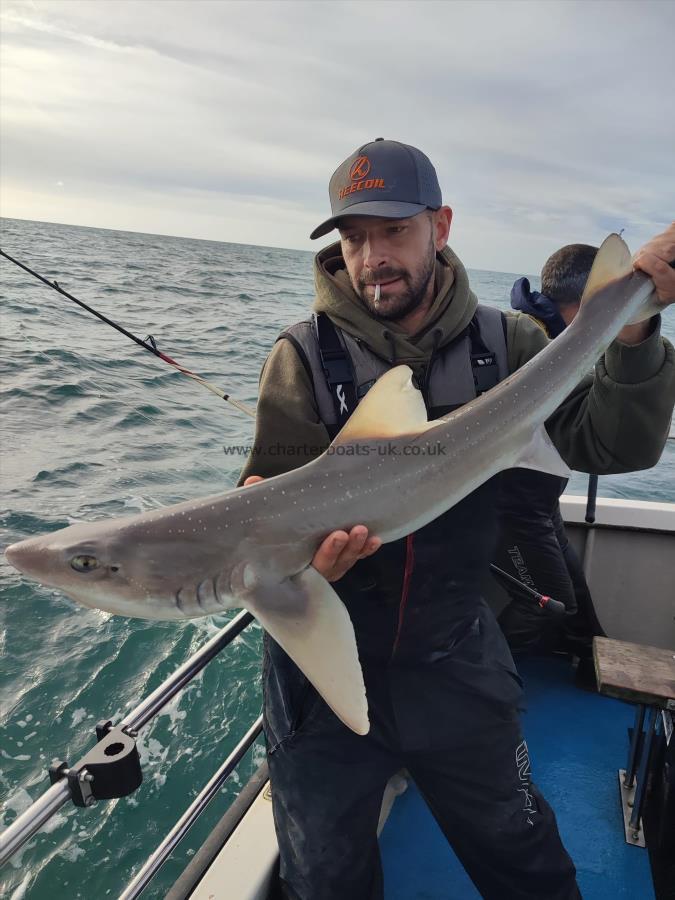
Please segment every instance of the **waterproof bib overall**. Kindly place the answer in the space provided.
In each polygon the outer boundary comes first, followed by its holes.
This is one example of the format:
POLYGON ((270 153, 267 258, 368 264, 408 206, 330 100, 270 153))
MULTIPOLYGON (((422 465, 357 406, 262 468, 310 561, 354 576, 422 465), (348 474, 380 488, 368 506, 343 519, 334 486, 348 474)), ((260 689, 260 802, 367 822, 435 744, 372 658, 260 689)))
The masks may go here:
MULTIPOLYGON (((282 896, 296 900, 379 900, 384 896, 376 828, 384 786, 396 771, 407 769, 482 896, 494 900, 568 900, 579 897, 574 867, 560 841, 553 813, 530 779, 529 758, 517 716, 522 687, 501 629, 480 595, 479 583, 491 560, 495 540, 498 478, 494 478, 415 534, 386 545, 333 584, 353 622, 367 691, 371 729, 366 737, 357 736, 339 721, 277 643, 266 637, 263 671, 264 717, 276 829, 280 847, 282 896)), ((431 360, 422 390, 431 419, 467 402, 507 374, 505 336, 500 312, 479 305, 473 329, 480 334, 478 354, 487 361, 476 376, 476 335, 464 334, 431 360)), ((340 407, 356 402, 390 365, 344 331, 337 336, 349 359, 349 372, 336 349, 333 354, 333 383, 313 322, 303 322, 281 336, 293 342, 312 378, 320 415, 332 436, 339 428, 340 407)))

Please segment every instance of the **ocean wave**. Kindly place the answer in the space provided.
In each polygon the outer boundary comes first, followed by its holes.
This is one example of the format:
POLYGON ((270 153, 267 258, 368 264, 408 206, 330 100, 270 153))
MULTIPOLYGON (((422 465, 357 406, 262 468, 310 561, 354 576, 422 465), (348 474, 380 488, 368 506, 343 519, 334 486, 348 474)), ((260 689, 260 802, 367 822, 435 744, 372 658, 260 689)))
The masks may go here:
POLYGON ((83 472, 96 467, 105 468, 102 463, 94 462, 74 462, 60 468, 49 470, 41 470, 34 476, 33 481, 38 482, 45 481, 56 478, 61 478, 83 472))

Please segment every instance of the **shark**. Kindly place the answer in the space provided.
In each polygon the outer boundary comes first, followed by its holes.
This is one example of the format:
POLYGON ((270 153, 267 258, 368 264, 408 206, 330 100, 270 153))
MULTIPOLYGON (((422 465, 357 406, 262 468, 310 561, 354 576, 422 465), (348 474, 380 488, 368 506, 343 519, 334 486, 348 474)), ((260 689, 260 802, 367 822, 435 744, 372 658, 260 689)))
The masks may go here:
POLYGON ((251 485, 132 516, 75 525, 16 543, 6 549, 7 560, 25 576, 61 591, 82 605, 125 616, 177 620, 220 613, 229 608, 245 607, 289 655, 334 712, 350 729, 363 736, 369 729, 367 700, 354 630, 346 609, 331 584, 310 564, 318 546, 333 531, 362 524, 385 542, 394 541, 428 524, 502 469, 521 466, 566 475, 569 471, 545 430, 544 422, 589 371, 625 323, 643 320, 657 312, 652 280, 633 270, 629 250, 619 235, 609 235, 598 253, 576 318, 564 333, 496 387, 442 418, 430 422, 408 366, 393 367, 375 383, 325 453, 300 468, 251 485))

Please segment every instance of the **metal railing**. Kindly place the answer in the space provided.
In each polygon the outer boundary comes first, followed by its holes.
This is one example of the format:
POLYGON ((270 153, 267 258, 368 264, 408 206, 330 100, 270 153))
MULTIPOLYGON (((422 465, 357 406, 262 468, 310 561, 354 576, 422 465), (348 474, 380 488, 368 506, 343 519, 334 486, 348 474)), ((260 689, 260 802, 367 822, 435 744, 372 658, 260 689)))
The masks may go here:
MULTIPOLYGON (((181 690, 217 655, 253 621, 252 614, 242 611, 135 708, 122 719, 118 726, 133 735, 156 716, 161 710, 181 690)), ((67 778, 62 778, 21 814, 0 836, 0 866, 4 865, 34 834, 72 798, 71 788, 67 778)), ((260 718, 253 726, 214 776, 222 775, 221 785, 234 766, 224 774, 229 762, 236 756, 248 736, 258 729, 249 742, 249 747, 260 730, 260 718)), ((237 758, 237 763, 243 755, 245 748, 237 758)), ((206 787, 207 792, 212 782, 213 778, 206 787)))
POLYGON ((229 775, 233 772, 235 768, 262 730, 262 716, 260 716, 192 803, 120 896, 118 900, 133 900, 138 897, 205 809, 229 775))

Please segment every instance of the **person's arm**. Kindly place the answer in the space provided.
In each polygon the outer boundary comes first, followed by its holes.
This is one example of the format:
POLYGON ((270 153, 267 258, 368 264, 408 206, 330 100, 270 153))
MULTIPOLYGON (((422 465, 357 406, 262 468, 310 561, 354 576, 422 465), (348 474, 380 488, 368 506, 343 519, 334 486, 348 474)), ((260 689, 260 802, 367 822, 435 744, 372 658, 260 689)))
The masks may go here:
MULTIPOLYGON (((649 275, 654 283, 657 301, 663 308, 675 302, 675 269, 672 265, 675 261, 675 221, 666 231, 652 239, 639 250, 633 259, 633 266, 649 275)), ((638 344, 647 339, 650 332, 650 321, 625 326, 618 336, 617 340, 628 345, 638 344)))
MULTIPOLYGON (((238 485, 245 485, 298 468, 321 454, 329 444, 328 432, 318 416, 312 383, 295 349, 289 341, 283 340, 276 343, 264 366, 261 377, 256 417, 254 449, 241 472, 238 485)), ((382 546, 380 538, 369 536, 366 526, 356 524, 349 533, 339 530, 328 535, 320 545, 312 561, 312 566, 329 581, 337 581, 360 559, 369 556, 382 546)))
MULTIPOLYGON (((660 316, 641 324, 639 336, 630 325, 620 333, 622 340, 614 340, 591 374, 575 388, 546 423, 547 430, 561 455, 570 467, 580 471, 602 474, 633 471, 653 466, 659 459, 667 438, 675 399, 675 352, 669 342, 660 336, 660 316)), ((675 226, 648 244, 636 255, 635 264, 643 268, 653 278, 659 299, 664 307, 675 301, 675 274, 662 257, 675 256, 675 226)), ((531 318, 521 315, 508 315, 507 330, 510 371, 514 371, 545 346, 547 341, 543 332, 531 318)))
POLYGON ((661 338, 657 328, 647 340, 635 346, 613 344, 596 366, 594 377, 587 377, 566 399, 545 425, 562 456, 571 468, 597 474, 604 474, 634 471, 651 467, 657 463, 667 440, 675 396, 675 352, 670 344, 661 338))
POLYGON ((242 485, 247 477, 253 474, 269 477, 298 468, 321 454, 330 444, 327 430, 319 418, 312 382, 291 342, 283 338, 274 345, 262 369, 256 413, 256 423, 253 449, 242 470, 238 484, 242 485))

